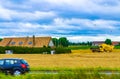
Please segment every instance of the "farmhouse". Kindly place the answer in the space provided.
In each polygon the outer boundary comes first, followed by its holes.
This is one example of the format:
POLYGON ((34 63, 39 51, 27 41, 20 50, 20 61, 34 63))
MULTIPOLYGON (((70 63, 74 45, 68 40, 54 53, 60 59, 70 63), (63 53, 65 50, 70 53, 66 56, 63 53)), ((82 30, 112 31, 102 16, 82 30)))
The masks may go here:
POLYGON ((53 47, 54 45, 52 41, 52 38, 50 37, 38 37, 32 36, 34 37, 17 37, 9 38, 5 38, 0 42, 0 46, 4 46, 2 47, 9 46, 16 46, 29 47, 39 47, 48 46, 53 47))
MULTIPOLYGON (((93 41, 92 44, 93 46, 97 46, 104 43, 104 41, 93 41)), ((118 41, 112 41, 112 45, 119 45, 120 42, 118 41)))

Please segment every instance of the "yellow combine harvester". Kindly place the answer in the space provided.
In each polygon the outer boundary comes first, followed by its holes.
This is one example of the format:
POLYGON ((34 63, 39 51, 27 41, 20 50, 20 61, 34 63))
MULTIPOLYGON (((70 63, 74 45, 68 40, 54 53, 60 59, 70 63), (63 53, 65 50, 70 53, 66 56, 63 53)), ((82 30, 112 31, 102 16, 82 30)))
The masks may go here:
POLYGON ((92 52, 112 52, 114 48, 114 46, 112 45, 102 44, 97 47, 99 48, 91 48, 92 52))

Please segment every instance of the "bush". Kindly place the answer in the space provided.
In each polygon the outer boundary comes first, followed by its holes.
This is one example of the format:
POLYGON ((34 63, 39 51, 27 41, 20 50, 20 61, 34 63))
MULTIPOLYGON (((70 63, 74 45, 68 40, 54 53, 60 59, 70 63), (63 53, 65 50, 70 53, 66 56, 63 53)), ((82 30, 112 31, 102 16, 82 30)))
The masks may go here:
POLYGON ((0 54, 4 54, 5 52, 5 47, 0 47, 0 54))
POLYGON ((120 48, 119 44, 118 46, 113 47, 116 49, 120 49, 120 48))

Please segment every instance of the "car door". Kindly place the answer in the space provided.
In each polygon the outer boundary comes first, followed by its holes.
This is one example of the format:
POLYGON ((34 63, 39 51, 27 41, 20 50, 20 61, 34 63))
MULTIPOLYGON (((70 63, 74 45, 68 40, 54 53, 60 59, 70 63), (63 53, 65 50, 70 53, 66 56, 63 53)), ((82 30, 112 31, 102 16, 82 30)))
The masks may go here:
POLYGON ((14 61, 10 59, 6 59, 4 65, 5 63, 4 68, 7 69, 12 69, 12 67, 14 63, 14 61))

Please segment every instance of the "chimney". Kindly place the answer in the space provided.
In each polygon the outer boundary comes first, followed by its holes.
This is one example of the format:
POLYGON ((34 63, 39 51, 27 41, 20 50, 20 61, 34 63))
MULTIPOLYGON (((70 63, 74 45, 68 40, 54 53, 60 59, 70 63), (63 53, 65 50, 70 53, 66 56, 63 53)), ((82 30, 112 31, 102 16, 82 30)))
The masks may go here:
POLYGON ((33 35, 33 48, 35 45, 35 35, 33 35))

